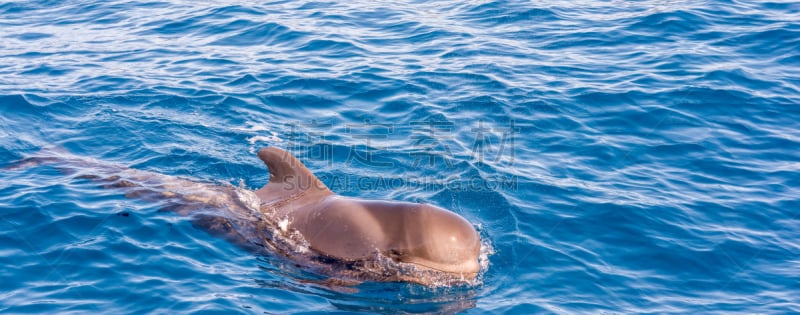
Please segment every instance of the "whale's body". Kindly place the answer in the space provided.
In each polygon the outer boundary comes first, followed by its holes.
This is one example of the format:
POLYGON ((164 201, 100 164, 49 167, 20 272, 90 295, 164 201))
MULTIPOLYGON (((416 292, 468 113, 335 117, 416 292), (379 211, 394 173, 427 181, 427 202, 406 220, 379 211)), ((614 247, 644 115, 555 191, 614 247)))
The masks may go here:
POLYGON ((423 268, 454 274, 467 278, 474 278, 479 270, 480 239, 474 227, 466 220, 454 213, 431 205, 404 202, 365 200, 336 196, 326 187, 298 160, 286 151, 271 147, 260 150, 258 154, 270 170, 270 181, 265 187, 256 191, 265 210, 279 217, 287 217, 291 228, 299 231, 315 250, 328 256, 346 260, 360 260, 367 259, 377 253, 389 257, 398 262, 414 264, 423 268))
POLYGON ((48 163, 75 177, 103 183, 104 187, 124 190, 126 196, 162 203, 167 209, 192 217, 193 223, 250 251, 272 254, 276 252, 335 279, 350 281, 404 281, 430 285, 472 283, 479 270, 480 239, 472 224, 456 214, 433 205, 390 201, 364 200, 338 196, 325 187, 302 163, 287 152, 276 148, 265 148, 258 152, 270 171, 270 182, 260 189, 253 191, 225 184, 221 185, 139 170, 76 156, 64 152, 44 151, 37 156, 16 163, 11 169, 48 163))

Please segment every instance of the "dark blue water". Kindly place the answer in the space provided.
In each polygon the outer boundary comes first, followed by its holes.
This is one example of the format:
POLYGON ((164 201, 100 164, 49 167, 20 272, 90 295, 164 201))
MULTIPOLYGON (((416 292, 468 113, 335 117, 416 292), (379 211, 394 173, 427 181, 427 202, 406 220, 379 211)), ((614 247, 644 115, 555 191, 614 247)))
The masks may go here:
POLYGON ((366 283, 352 288, 331 288, 307 281, 314 278, 275 256, 256 256, 194 227, 188 219, 90 182, 72 179, 47 166, 0 173, 0 313, 89 312, 116 313, 170 312, 281 313, 377 312, 556 313, 800 313, 800 25, 800 4, 794 2, 711 1, 445 2, 374 3, 369 1, 240 3, 216 2, 28 1, 0 3, 0 160, 4 165, 47 147, 59 147, 79 155, 170 175, 258 188, 269 178, 253 150, 267 145, 291 149, 336 192, 349 196, 427 202, 453 210, 474 223, 494 250, 479 286, 429 289, 411 284, 366 283))

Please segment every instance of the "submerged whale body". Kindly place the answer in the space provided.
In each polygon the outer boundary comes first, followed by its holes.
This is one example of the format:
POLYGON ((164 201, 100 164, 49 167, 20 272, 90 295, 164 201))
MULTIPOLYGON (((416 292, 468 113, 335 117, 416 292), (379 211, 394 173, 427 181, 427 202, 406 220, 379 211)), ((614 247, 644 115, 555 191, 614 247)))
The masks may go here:
POLYGON ((428 204, 348 198, 334 194, 295 157, 281 149, 270 147, 259 150, 258 155, 268 168, 270 180, 263 188, 252 191, 225 184, 215 184, 139 170, 76 156, 65 152, 45 150, 5 169, 14 169, 50 164, 74 177, 103 183, 104 187, 124 190, 126 196, 161 203, 167 209, 192 218, 194 224, 241 247, 254 252, 269 254, 278 253, 301 265, 340 283, 357 283, 363 281, 401 281, 433 286, 475 283, 480 268, 479 257, 481 240, 474 227, 466 220, 453 212, 428 204))

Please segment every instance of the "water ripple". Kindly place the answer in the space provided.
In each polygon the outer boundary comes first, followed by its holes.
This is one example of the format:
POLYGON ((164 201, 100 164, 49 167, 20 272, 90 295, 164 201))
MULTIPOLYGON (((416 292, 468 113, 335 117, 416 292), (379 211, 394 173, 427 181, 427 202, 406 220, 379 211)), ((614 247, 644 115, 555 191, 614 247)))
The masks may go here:
POLYGON ((292 149, 333 189, 347 196, 429 202, 452 209, 475 223, 494 250, 481 287, 428 289, 406 284, 364 284, 353 287, 333 287, 303 280, 316 278, 275 256, 256 257, 200 230, 185 219, 158 211, 159 205, 125 198, 121 194, 66 177, 51 167, 0 171, 0 264, 0 312, 77 312, 140 313, 156 309, 176 312, 277 313, 295 312, 456 313, 798 313, 799 208, 800 122, 800 6, 793 2, 675 1, 650 0, 637 2, 402 2, 398 3, 291 1, 218 3, 177 1, 53 3, 49 1, 3 2, 0 10, 0 167, 53 144, 78 154, 166 174, 255 188, 265 184, 269 174, 252 152, 267 144, 292 149))

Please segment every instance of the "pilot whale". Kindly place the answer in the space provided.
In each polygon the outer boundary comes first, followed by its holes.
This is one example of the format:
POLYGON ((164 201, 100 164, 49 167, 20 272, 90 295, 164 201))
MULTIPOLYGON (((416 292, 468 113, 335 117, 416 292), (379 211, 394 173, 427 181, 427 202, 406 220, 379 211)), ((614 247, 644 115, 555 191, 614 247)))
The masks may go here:
POLYGON ((77 179, 103 183, 103 187, 124 190, 126 196, 161 203, 163 208, 192 218, 194 224, 243 248, 258 253, 278 253, 339 283, 357 283, 365 281, 392 281, 409 282, 432 286, 474 283, 481 267, 479 260, 481 240, 474 226, 458 214, 430 204, 350 198, 336 195, 293 155, 279 148, 269 147, 259 150, 258 156, 266 165, 269 175, 269 183, 254 191, 226 184, 212 183, 140 170, 77 156, 63 151, 45 150, 5 169, 27 168, 41 164, 50 164, 77 179))
POLYGON ((377 252, 400 262, 409 263, 433 270, 457 274, 473 279, 479 270, 480 238, 474 227, 466 220, 457 214, 432 205, 404 202, 365 200, 337 196, 322 183, 298 160, 286 151, 273 147, 260 149, 258 156, 268 167, 270 174, 269 183, 255 192, 262 204, 262 210, 279 217, 287 217, 290 228, 298 231, 310 244, 311 248, 325 255, 345 260, 362 260, 370 257, 377 252))

